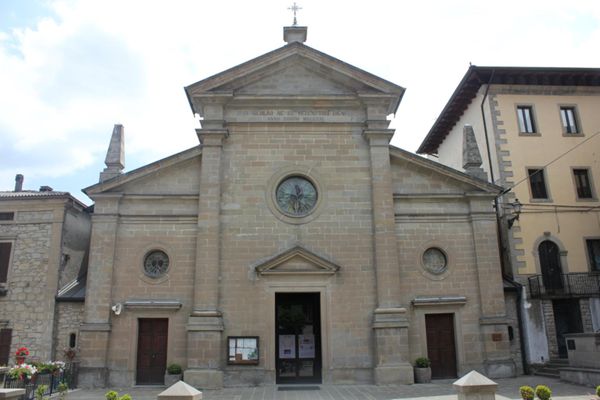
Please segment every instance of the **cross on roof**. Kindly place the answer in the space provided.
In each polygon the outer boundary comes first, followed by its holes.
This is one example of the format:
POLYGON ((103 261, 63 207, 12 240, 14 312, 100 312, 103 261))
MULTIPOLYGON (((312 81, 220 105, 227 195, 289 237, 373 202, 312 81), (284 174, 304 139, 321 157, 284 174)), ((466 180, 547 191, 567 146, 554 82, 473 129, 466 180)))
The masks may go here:
POLYGON ((297 5, 295 1, 291 7, 288 7, 288 9, 293 11, 294 17, 293 24, 294 26, 297 25, 297 20, 296 15, 297 11, 301 10, 302 8, 297 5))

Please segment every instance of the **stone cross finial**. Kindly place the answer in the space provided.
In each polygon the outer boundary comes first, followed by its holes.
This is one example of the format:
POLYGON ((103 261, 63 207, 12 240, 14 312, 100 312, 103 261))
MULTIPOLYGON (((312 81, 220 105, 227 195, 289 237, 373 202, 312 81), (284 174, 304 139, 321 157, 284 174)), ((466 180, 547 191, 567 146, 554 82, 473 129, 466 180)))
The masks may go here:
POLYGON ((106 168, 100 173, 100 182, 113 178, 121 174, 125 166, 124 157, 124 127, 120 124, 115 124, 113 130, 105 161, 106 168))
POLYGON ((487 181, 487 175, 481 167, 482 163, 482 159, 478 147, 473 129, 471 125, 466 124, 463 129, 463 167, 466 173, 474 177, 487 181))
POLYGON ((303 9, 297 5, 295 1, 291 7, 288 7, 288 10, 294 11, 293 12, 294 17, 293 22, 293 26, 296 26, 297 24, 297 15, 296 17, 297 11, 303 9))

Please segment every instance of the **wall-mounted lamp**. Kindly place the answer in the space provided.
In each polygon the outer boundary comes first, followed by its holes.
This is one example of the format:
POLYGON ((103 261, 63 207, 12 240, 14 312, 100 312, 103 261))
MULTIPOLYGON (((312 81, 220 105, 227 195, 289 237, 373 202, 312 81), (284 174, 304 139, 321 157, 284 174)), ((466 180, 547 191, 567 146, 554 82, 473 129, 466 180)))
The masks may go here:
POLYGON ((507 218, 508 229, 511 229, 515 221, 519 220, 519 217, 522 210, 522 205, 517 198, 513 203, 510 203, 511 208, 512 206, 511 214, 512 215, 507 218))

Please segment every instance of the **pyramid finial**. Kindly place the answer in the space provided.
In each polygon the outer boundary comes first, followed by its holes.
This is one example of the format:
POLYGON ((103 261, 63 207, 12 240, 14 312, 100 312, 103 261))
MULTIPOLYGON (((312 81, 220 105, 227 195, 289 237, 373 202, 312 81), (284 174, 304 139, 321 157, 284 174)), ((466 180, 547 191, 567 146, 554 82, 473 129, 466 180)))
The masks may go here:
POLYGON ((106 168, 100 173, 100 182, 113 178, 121 174, 125 166, 124 155, 124 127, 120 124, 115 124, 113 130, 105 161, 106 168))

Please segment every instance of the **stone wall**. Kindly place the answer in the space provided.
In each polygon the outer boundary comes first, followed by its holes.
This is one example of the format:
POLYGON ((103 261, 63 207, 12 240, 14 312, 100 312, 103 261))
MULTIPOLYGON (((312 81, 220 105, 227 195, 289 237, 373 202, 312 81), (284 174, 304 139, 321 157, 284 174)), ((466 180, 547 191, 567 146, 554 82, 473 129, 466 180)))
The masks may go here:
POLYGON ((55 355, 53 359, 67 361, 64 352, 69 349, 73 349, 77 352, 78 351, 79 329, 83 319, 84 306, 83 302, 58 302, 56 306, 56 324, 54 340, 55 355), (75 333, 75 348, 70 348, 70 335, 75 333))
POLYGON ((8 321, 8 327, 13 329, 13 335, 11 349, 11 361, 15 349, 22 346, 30 348, 30 357, 46 360, 51 358, 52 330, 54 314, 54 298, 48 295, 50 290, 49 285, 53 280, 48 278, 52 273, 50 259, 53 255, 52 250, 53 221, 55 217, 53 210, 41 210, 39 211, 16 211, 14 223, 0 223, 0 240, 13 242, 12 256, 9 268, 7 287, 8 291, 6 297, 0 297, 0 320, 8 321))

